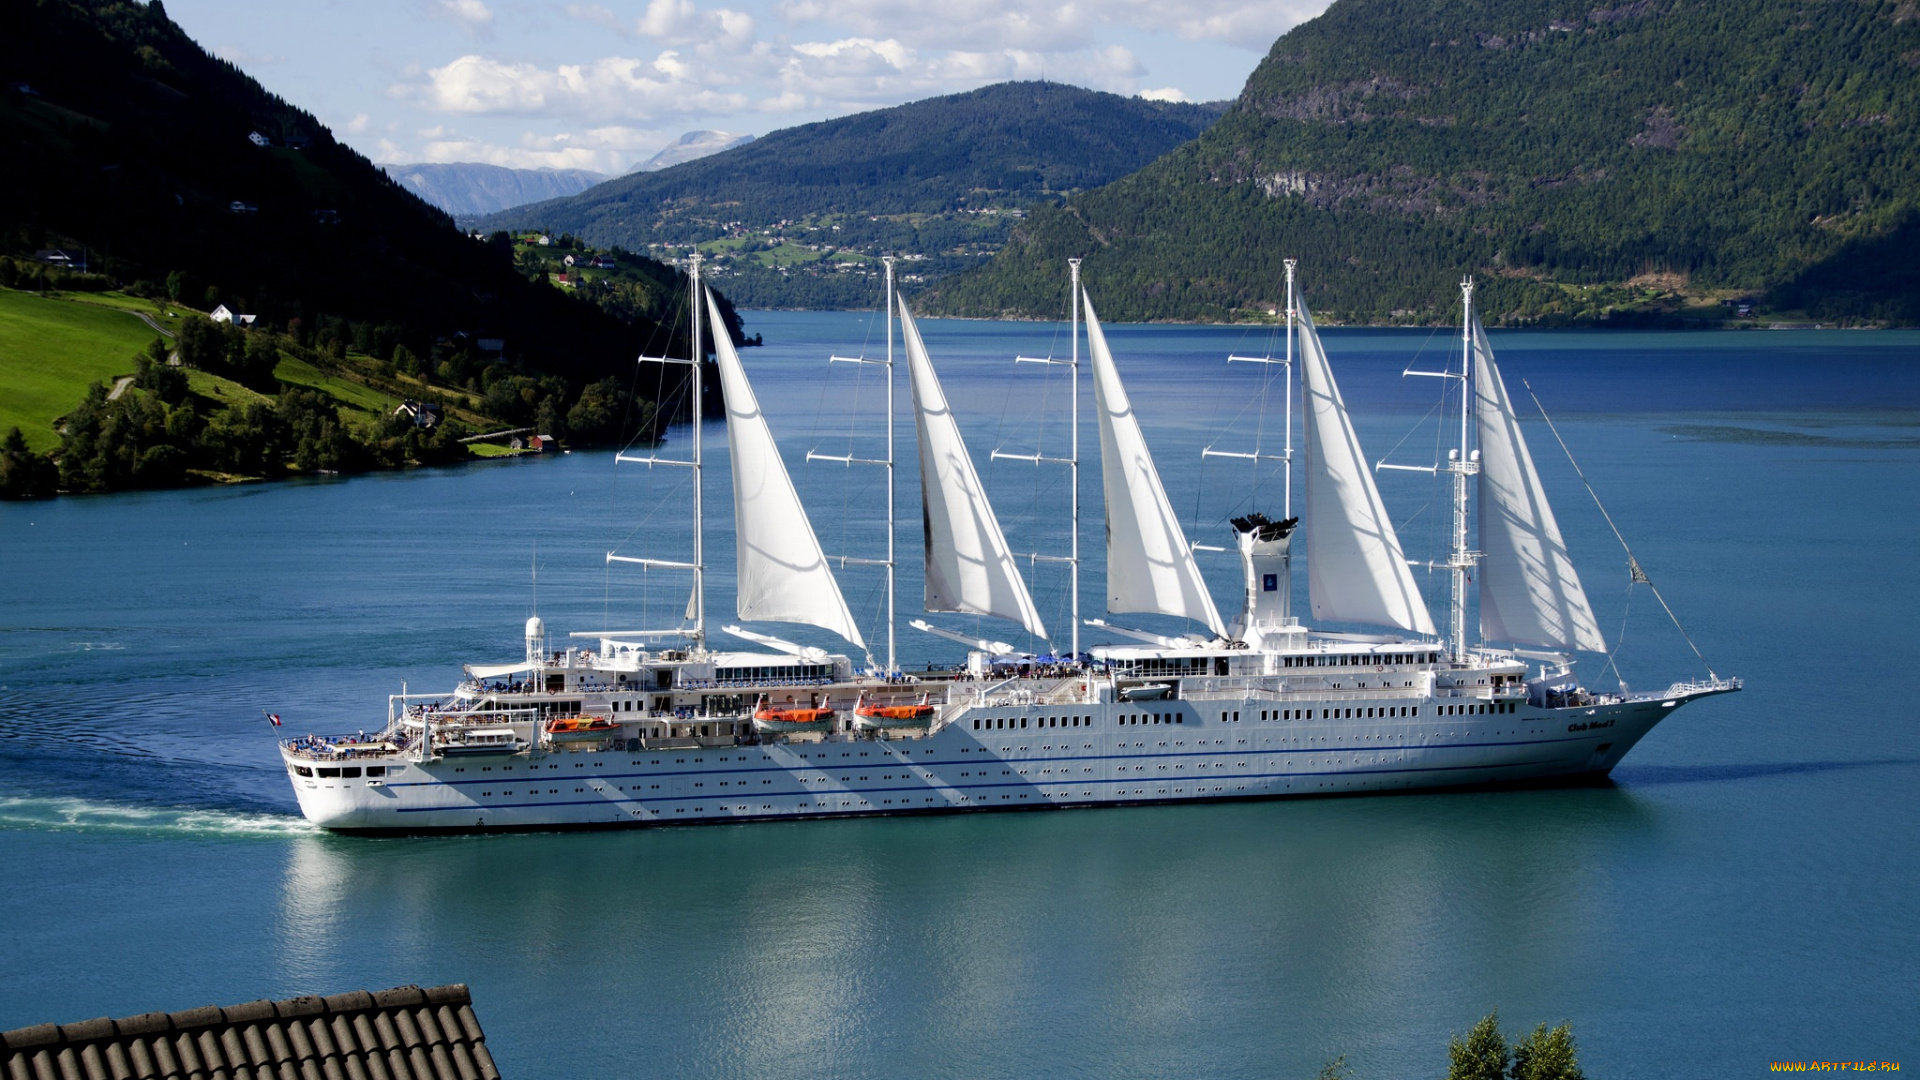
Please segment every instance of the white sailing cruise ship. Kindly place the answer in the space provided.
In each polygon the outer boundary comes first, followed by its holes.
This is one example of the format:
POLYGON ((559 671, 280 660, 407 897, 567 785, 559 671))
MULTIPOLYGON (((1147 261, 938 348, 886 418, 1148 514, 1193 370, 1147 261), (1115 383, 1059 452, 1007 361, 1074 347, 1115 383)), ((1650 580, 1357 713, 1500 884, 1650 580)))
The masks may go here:
MULTIPOLYGON (((519 661, 470 666, 452 693, 394 695, 377 734, 284 741, 281 752, 304 816, 327 829, 357 834, 496 831, 1191 802, 1553 781, 1604 775, 1677 706, 1741 686, 1713 675, 1653 693, 1589 691, 1573 677, 1571 652, 1607 649, 1534 468, 1466 283, 1460 367, 1435 374, 1460 381, 1460 445, 1430 470, 1453 481, 1452 553, 1432 566, 1451 574, 1450 628, 1441 636, 1418 589, 1359 445, 1311 317, 1296 300, 1288 260, 1288 355, 1284 360, 1290 394, 1296 338, 1305 423, 1304 531, 1313 618, 1382 628, 1378 636, 1313 632, 1290 611, 1293 518, 1251 514, 1232 523, 1244 575, 1243 606, 1231 623, 1221 618, 1162 485, 1107 342, 1073 265, 1074 345, 1070 366, 1077 414, 1081 302, 1097 411, 1107 542, 1106 611, 1181 616, 1202 629, 1178 639, 1085 621, 1129 642, 1079 651, 1077 481, 1071 513, 1074 622, 1065 658, 1009 658, 1013 646, 912 623, 969 648, 964 666, 907 678, 893 664, 892 316, 898 316, 909 372, 924 501, 925 610, 999 617, 1049 641, 908 309, 888 280, 889 344, 887 371, 888 457, 828 459, 885 467, 889 506, 887 573, 888 637, 884 667, 729 625, 752 652, 711 648, 705 620, 698 422, 687 459, 622 455, 622 460, 693 469, 696 524, 692 561, 607 557, 691 573, 690 624, 670 630, 574 634, 583 644, 551 649, 541 619, 529 619, 519 661), (1467 638, 1468 590, 1477 584, 1481 639, 1467 638), (1478 550, 1469 545, 1469 505, 1478 489, 1478 550)), ((711 318, 731 450, 740 619, 816 625, 868 650, 809 522, 718 313, 711 318)), ((701 357, 701 303, 694 302, 693 358, 701 357)), ((1030 459, 1078 467, 1077 415, 1071 457, 1030 459)), ((712 312, 693 263, 693 291, 712 312)))

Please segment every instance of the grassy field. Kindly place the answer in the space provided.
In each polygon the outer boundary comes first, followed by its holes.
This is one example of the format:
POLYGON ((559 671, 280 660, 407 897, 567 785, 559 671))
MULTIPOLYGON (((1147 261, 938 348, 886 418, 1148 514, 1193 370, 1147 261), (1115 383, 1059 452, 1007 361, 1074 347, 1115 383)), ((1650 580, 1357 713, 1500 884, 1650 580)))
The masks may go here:
POLYGON ((133 373, 135 355, 156 336, 153 330, 125 311, 0 288, 0 432, 18 425, 33 450, 44 453, 60 444, 52 421, 69 412, 83 399, 89 382, 110 383, 115 376, 133 373))
POLYGON ((286 356, 274 370, 274 377, 284 384, 317 390, 335 399, 348 411, 364 414, 361 420, 369 420, 391 413, 400 403, 399 399, 343 377, 329 374, 303 360, 286 356))

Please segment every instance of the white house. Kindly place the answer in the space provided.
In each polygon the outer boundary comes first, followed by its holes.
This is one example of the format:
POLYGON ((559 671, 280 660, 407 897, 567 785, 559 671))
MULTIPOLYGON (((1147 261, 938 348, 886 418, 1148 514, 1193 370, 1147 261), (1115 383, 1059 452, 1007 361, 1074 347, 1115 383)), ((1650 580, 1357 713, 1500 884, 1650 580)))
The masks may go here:
POLYGON ((257 316, 250 314, 242 314, 231 310, 223 304, 216 307, 210 314, 211 320, 217 323, 236 323, 243 326, 250 326, 255 323, 257 316))

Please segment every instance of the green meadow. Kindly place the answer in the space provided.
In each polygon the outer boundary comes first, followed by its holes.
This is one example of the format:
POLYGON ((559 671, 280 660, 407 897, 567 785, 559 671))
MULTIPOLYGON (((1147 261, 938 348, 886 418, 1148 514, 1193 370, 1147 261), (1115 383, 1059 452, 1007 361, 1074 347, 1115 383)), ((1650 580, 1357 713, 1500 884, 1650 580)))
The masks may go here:
POLYGON ((0 288, 0 432, 18 425, 33 450, 44 453, 58 447, 60 439, 53 426, 55 419, 71 411, 85 396, 87 385, 95 381, 110 384, 116 376, 134 373, 134 356, 158 335, 128 311, 100 305, 45 297, 30 293, 0 288))

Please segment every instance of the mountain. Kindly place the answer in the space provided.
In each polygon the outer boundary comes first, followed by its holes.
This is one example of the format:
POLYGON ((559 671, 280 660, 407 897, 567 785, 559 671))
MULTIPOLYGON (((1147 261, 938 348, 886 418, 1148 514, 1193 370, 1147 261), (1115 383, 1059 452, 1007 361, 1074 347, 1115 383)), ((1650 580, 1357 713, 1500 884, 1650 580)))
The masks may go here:
POLYGON ((476 217, 522 205, 576 194, 608 179, 603 173, 573 169, 515 169, 480 163, 385 165, 385 171, 406 189, 457 218, 476 217))
MULTIPOLYGON (((712 130, 702 130, 687 133, 639 165, 633 172, 652 172, 712 155, 754 141, 753 135, 738 135, 712 130)), ((555 194, 573 194, 568 192, 555 194)))
MULTIPOLYGON (((516 270, 510 243, 478 241, 335 138, 313 116, 271 94, 232 64, 212 57, 168 18, 162 4, 91 0, 0 0, 0 67, 7 81, 0 99, 0 254, 30 261, 43 249, 74 249, 88 261, 93 287, 117 285, 210 311, 217 303, 258 317, 258 326, 293 331, 307 343, 323 333, 352 342, 377 326, 383 341, 431 358, 453 337, 505 339, 513 370, 557 377, 573 388, 612 374, 629 375, 633 356, 646 346, 664 348, 662 322, 675 271, 649 260, 630 260, 654 282, 644 301, 613 312, 516 270)), ((477 363, 460 381, 482 375, 477 363)))
POLYGON ((998 248, 1026 206, 1123 177, 1207 129, 1225 106, 1154 102, 1050 83, 1008 83, 770 133, 744 146, 652 173, 629 174, 572 197, 514 209, 483 220, 485 229, 539 229, 639 251, 699 246, 714 258, 714 274, 742 306, 861 307, 876 304, 877 255, 891 251, 924 256, 909 267, 915 281, 930 281, 977 263, 998 248))
POLYGON ((1463 272, 1480 277, 1476 301, 1493 319, 1543 323, 1692 317, 1741 299, 1830 319, 1920 323, 1920 9, 1910 0, 1751 0, 1737 5, 1682 0, 1338 0, 1321 16, 1280 37, 1223 119, 1198 139, 1127 178, 1034 212, 991 263, 942 284, 931 305, 950 314, 1057 314, 1066 257, 1081 256, 1103 313, 1117 319, 1221 319, 1280 306, 1284 256, 1298 256, 1309 304, 1342 318, 1435 321, 1453 302, 1463 272))

